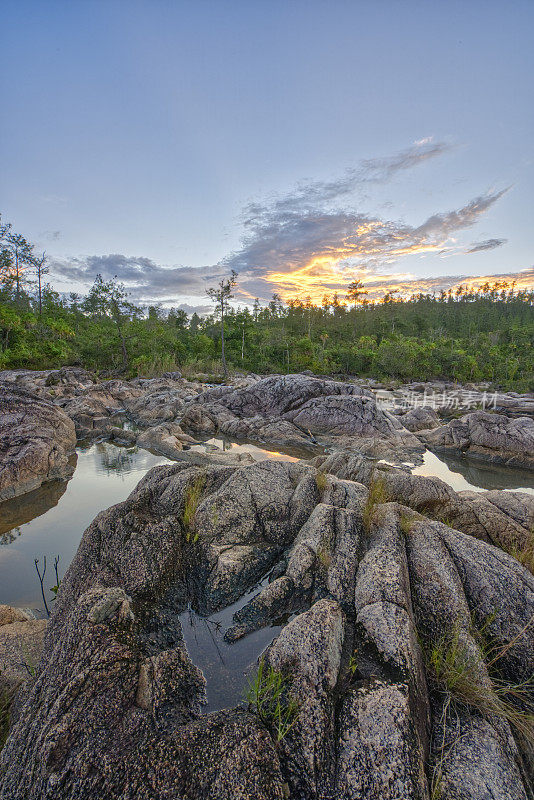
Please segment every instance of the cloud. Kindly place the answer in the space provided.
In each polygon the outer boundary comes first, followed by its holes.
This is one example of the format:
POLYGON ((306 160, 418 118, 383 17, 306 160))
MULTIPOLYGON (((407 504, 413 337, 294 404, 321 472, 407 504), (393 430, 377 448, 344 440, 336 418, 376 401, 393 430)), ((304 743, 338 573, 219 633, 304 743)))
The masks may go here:
POLYGON ((132 299, 138 302, 164 301, 168 304, 181 302, 184 296, 198 297, 204 295, 206 288, 222 278, 228 272, 224 266, 184 267, 167 268, 156 264, 152 259, 145 257, 128 256, 121 254, 111 254, 100 256, 94 255, 66 260, 62 259, 51 259, 50 263, 53 273, 62 278, 88 285, 93 282, 98 273, 106 280, 116 277, 128 287, 132 299))
MULTIPOLYGON (((336 179, 329 181, 311 181, 300 183, 291 192, 247 205, 242 216, 243 236, 240 248, 214 265, 197 267, 159 265, 147 257, 115 254, 54 261, 53 272, 66 279, 90 283, 99 272, 107 279, 116 276, 128 286, 134 300, 148 302, 160 301, 168 305, 189 304, 192 308, 201 297, 205 306, 205 291, 233 269, 239 274, 238 302, 251 302, 256 296, 265 301, 276 291, 284 298, 309 295, 314 301, 320 301, 323 295, 344 291, 347 283, 356 278, 370 280, 381 270, 388 270, 405 256, 432 253, 442 258, 462 251, 455 241, 458 233, 472 227, 503 195, 507 189, 485 193, 450 211, 434 213, 417 225, 381 217, 358 207, 362 201, 356 201, 353 195, 364 187, 390 181, 399 173, 416 167, 451 150, 451 145, 423 138, 411 146, 388 157, 365 160, 336 179)), ((506 240, 490 239, 474 244, 468 252, 477 252, 499 246, 506 240)))
POLYGON ((499 247, 503 245, 507 242, 507 239, 492 238, 478 243, 473 243, 471 247, 467 251, 467 253, 475 253, 483 251, 491 250, 499 247))

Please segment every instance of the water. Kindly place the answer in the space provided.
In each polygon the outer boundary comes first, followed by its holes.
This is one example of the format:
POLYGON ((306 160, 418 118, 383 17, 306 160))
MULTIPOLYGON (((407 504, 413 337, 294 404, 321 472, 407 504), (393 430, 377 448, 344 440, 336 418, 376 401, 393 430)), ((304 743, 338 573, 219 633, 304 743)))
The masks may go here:
MULTIPOLYGON (((45 595, 49 601, 53 596, 49 588, 55 585, 54 558, 59 555, 59 578, 61 579, 76 551, 83 532, 100 511, 126 499, 144 474, 155 465, 176 463, 163 456, 135 447, 120 447, 110 442, 100 442, 78 450, 76 467, 73 477, 68 481, 54 481, 40 487, 34 491, 0 504, 0 603, 32 608, 43 613, 44 607, 34 561, 38 557, 42 569, 44 555, 47 559, 47 573, 45 577, 45 595)), ((270 459, 290 461, 298 460, 298 454, 265 449, 249 443, 239 443, 225 439, 213 438, 191 448, 202 453, 219 450, 250 453, 255 461, 270 459)))
POLYGON ((261 448, 252 443, 244 442, 239 442, 224 438, 211 438, 191 447, 193 451, 204 452, 231 451, 235 454, 242 453, 247 453, 251 455, 254 461, 269 460, 277 460, 295 462, 302 458, 310 458, 310 451, 303 449, 302 451, 286 448, 282 451, 270 450, 265 448, 261 448))
POLYGON ((201 669, 207 681, 207 705, 202 708, 207 713, 236 705, 243 701, 245 692, 252 674, 257 667, 257 660, 283 627, 282 622, 253 632, 232 644, 225 642, 223 638, 226 631, 231 626, 234 613, 245 605, 267 582, 266 577, 260 584, 251 589, 236 602, 204 619, 191 610, 183 612, 180 616, 181 625, 188 652, 194 664, 201 669))
POLYGON ((518 470, 495 465, 478 460, 451 456, 440 452, 440 458, 433 452, 427 450, 423 457, 423 463, 411 469, 412 474, 430 477, 438 477, 456 491, 462 491, 466 490, 478 492, 494 489, 501 489, 511 491, 521 491, 534 495, 534 473, 527 470, 518 470))
POLYGON ((64 574, 76 551, 83 532, 99 511, 126 499, 147 470, 159 464, 174 463, 165 458, 135 447, 118 447, 108 442, 101 442, 84 449, 79 449, 76 469, 73 476, 68 482, 60 481, 51 482, 28 494, 15 498, 0 505, 0 603, 43 610, 43 605, 34 560, 47 558, 47 573, 45 577, 45 595, 51 600, 50 587, 56 584, 53 566, 55 556, 60 555, 59 578, 64 574))

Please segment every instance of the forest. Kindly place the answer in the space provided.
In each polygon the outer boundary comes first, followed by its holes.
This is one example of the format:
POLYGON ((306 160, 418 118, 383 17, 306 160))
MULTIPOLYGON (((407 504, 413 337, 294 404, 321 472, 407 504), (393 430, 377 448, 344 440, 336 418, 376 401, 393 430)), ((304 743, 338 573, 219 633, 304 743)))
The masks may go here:
POLYGON ((135 305, 129 298, 127 289, 115 279, 105 280, 98 274, 87 295, 58 293, 49 282, 46 254, 37 255, 29 242, 5 223, 0 230, 0 369, 30 368, 37 369, 56 368, 65 365, 80 365, 106 378, 114 375, 151 377, 165 372, 179 370, 191 377, 201 375, 215 381, 222 379, 221 334, 222 325, 227 368, 264 374, 309 370, 317 374, 353 375, 400 381, 441 379, 461 382, 487 382, 493 387, 534 392, 534 290, 519 290, 504 281, 473 290, 463 287, 437 295, 419 294, 404 299, 387 292, 377 303, 367 300, 365 288, 358 280, 348 285, 345 296, 325 297, 321 305, 314 305, 308 297, 284 301, 276 294, 266 306, 256 300, 252 308, 231 305, 238 275, 206 291, 215 304, 213 313, 203 317, 175 308, 135 305))

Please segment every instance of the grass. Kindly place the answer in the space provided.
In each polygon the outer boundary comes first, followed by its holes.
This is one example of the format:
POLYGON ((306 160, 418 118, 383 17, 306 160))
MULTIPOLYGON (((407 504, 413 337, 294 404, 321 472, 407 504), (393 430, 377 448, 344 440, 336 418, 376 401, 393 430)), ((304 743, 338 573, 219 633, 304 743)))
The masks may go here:
POLYGON ((319 468, 316 473, 315 478, 316 485, 319 492, 321 493, 325 490, 327 483, 327 472, 319 468))
POLYGON ((289 679, 280 672, 265 664, 265 659, 261 657, 256 675, 250 682, 245 695, 250 708, 270 732, 276 743, 280 743, 286 736, 294 725, 298 714, 298 705, 290 693, 289 679))
POLYGON ((388 502, 389 498, 383 477, 376 478, 373 474, 368 489, 368 497, 363 512, 363 523, 365 531, 369 533, 371 524, 377 506, 388 502))
POLYGON ((185 492, 184 510, 182 516, 182 521, 187 542, 196 542, 200 536, 194 529, 194 520, 205 484, 206 480, 205 475, 199 475, 187 488, 185 492))
POLYGON ((399 522, 399 526, 402 533, 408 536, 412 531, 417 520, 416 520, 415 516, 411 516, 401 511, 399 522))
POLYGON ((508 550, 509 554, 515 558, 527 569, 534 574, 534 525, 530 530, 530 531, 526 541, 521 544, 515 541, 508 550))
MULTIPOLYGON (((490 687, 479 679, 479 664, 475 655, 471 654, 462 639, 460 626, 456 625, 451 632, 434 643, 427 655, 427 661, 436 682, 442 686, 452 697, 486 716, 494 715, 506 720, 512 727, 529 741, 534 741, 534 705, 532 698, 534 687, 534 676, 526 681, 516 684, 498 679, 493 679, 490 687)), ((496 653, 490 660, 486 660, 486 666, 490 669, 495 666, 512 645, 510 644, 496 653)))

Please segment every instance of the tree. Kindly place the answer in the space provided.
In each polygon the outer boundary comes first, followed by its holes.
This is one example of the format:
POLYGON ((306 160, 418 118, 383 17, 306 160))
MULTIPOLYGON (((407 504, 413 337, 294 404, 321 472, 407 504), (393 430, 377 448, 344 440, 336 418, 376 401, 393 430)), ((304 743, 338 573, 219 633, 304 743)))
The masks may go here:
POLYGON ((363 283, 359 280, 355 280, 349 284, 347 294, 346 296, 348 300, 352 300, 356 305, 359 301, 360 297, 364 296, 369 293, 363 289, 363 283))
POLYGON ((13 271, 12 275, 15 282, 15 294, 17 303, 20 299, 21 289, 24 279, 26 270, 33 265, 33 256, 32 251, 33 247, 22 235, 8 232, 7 237, 8 249, 12 255, 12 267, 13 271))
POLYGON ((34 264, 36 273, 38 288, 38 300, 39 316, 42 316, 42 278, 49 273, 49 268, 46 264, 46 254, 44 251, 41 257, 34 257, 34 264))
POLYGON ((132 315, 137 315, 141 312, 131 303, 126 300, 128 294, 124 285, 117 282, 116 277, 106 282, 102 279, 102 275, 98 274, 84 303, 84 308, 87 312, 110 318, 115 325, 121 345, 123 367, 127 370, 129 363, 129 356, 126 344, 126 338, 124 334, 124 325, 132 315))
POLYGON ((229 300, 233 298, 233 289, 235 288, 237 280, 237 273, 232 269, 230 276, 225 280, 223 277, 216 287, 209 288, 206 293, 209 298, 217 304, 216 309, 216 313, 221 319, 221 359, 225 379, 228 375, 228 371, 225 356, 225 338, 224 321, 229 305, 229 300))

